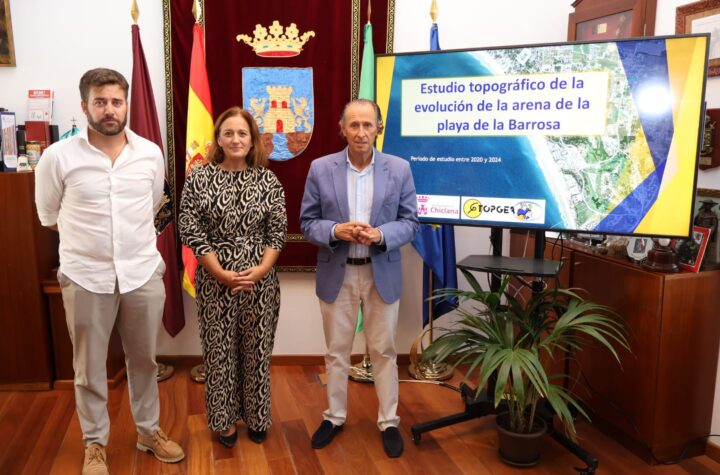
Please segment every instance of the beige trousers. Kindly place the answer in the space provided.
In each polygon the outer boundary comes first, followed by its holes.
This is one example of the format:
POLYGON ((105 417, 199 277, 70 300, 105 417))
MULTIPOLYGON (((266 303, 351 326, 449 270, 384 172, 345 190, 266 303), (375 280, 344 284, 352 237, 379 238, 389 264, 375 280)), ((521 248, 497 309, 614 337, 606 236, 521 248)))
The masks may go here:
POLYGON ((119 293, 117 287, 112 295, 89 292, 58 271, 68 328, 73 347, 74 386, 77 412, 83 433, 84 444, 98 443, 103 446, 107 445, 110 423, 107 408, 108 389, 106 364, 109 341, 113 326, 117 325, 124 349, 131 409, 138 432, 143 435, 153 435, 158 428, 159 420, 159 399, 157 383, 157 366, 155 358, 157 336, 160 328, 165 298, 163 278, 165 266, 162 262, 155 271, 148 282, 139 288, 123 294, 119 293))
POLYGON ((345 422, 347 415, 347 401, 348 379, 351 352, 356 329, 359 303, 362 302, 364 332, 373 368, 374 384, 379 403, 377 425, 382 432, 388 427, 397 426, 400 420, 397 415, 398 397, 398 372, 395 339, 397 331, 399 300, 391 304, 385 303, 377 292, 373 278, 371 264, 364 265, 347 265, 343 284, 335 303, 320 302, 326 344, 328 349, 325 357, 327 381, 328 408, 322 416, 337 426, 345 422))

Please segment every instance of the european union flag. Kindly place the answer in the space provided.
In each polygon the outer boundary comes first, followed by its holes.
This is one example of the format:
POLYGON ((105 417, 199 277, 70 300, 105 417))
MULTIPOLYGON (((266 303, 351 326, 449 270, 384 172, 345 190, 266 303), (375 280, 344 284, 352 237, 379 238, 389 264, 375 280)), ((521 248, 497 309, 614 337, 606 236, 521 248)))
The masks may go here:
MULTIPOLYGON (((456 260, 454 234, 454 227, 450 225, 430 225, 422 224, 412 244, 423 259, 423 290, 424 302, 430 297, 435 290, 445 288, 457 288, 456 260), (432 289, 430 289, 429 274, 431 269, 433 274, 432 289)), ((457 297, 432 300, 432 315, 429 315, 429 309, 427 304, 423 304, 423 326, 428 325, 432 316, 433 320, 457 307, 458 303, 457 297)), ((437 24, 433 22, 430 34, 430 50, 440 50, 438 28, 437 24)))
MULTIPOLYGON (((435 290, 445 288, 457 288, 456 260, 454 234, 454 227, 450 225, 430 225, 422 224, 412 244, 424 261, 423 270, 423 291, 424 301, 431 296, 435 290), (432 283, 432 289, 430 288, 429 275, 431 269, 433 276, 432 283)), ((429 315, 429 309, 427 304, 423 304, 423 326, 428 325, 431 316, 433 320, 454 309, 458 306, 457 298, 432 299, 432 315, 429 315)))
POLYGON ((434 51, 435 50, 439 50, 441 49, 439 43, 439 33, 437 23, 433 23, 431 28, 430 37, 430 50, 434 51))

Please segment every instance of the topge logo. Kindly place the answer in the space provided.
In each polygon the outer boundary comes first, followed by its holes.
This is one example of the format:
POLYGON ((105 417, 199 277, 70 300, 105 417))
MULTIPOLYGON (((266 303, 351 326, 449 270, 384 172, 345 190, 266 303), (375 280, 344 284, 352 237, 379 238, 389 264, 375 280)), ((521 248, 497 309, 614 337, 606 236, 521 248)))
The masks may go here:
POLYGON ((463 208, 464 214, 462 218, 468 220, 490 222, 506 222, 513 223, 518 221, 536 223, 545 223, 545 200, 536 200, 512 198, 480 197, 462 197, 463 208))

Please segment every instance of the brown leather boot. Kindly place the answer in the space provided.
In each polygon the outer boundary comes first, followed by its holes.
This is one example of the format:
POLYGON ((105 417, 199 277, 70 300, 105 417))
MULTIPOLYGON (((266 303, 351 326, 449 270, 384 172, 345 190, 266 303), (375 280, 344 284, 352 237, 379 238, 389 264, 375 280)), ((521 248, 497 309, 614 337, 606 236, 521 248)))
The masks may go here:
POLYGON ((152 436, 147 436, 139 435, 136 446, 139 450, 147 452, 152 452, 157 459, 166 463, 175 463, 181 461, 185 456, 181 447, 176 443, 170 440, 162 430, 158 429, 156 433, 152 436))
POLYGON ((108 475, 108 470, 106 462, 106 453, 104 447, 96 443, 92 443, 86 447, 82 473, 82 475, 108 475))

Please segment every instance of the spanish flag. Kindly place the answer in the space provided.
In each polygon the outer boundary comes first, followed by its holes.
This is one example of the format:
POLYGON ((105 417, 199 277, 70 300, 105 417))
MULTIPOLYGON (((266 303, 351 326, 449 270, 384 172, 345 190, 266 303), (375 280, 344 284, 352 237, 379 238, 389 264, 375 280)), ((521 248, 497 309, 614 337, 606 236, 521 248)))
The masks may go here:
MULTIPOLYGON (((204 29, 197 21, 193 28, 193 42, 191 55, 186 144, 186 159, 185 176, 187 177, 193 168, 205 164, 207 160, 207 156, 214 139, 214 131, 210 91, 206 68, 204 45, 204 29)), ((191 296, 195 297, 195 277, 197 265, 197 260, 190 248, 183 246, 182 251, 182 259, 185 268, 183 278, 183 287, 191 296)))

